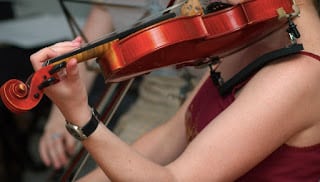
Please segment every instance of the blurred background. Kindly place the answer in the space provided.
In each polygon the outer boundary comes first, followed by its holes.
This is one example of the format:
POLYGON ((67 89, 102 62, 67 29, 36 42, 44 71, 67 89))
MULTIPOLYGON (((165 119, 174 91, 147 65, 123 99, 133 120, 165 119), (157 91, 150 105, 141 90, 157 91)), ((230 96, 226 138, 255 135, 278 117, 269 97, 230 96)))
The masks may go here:
MULTIPOLYGON (((0 63, 1 85, 8 80, 13 78, 25 81, 33 72, 29 59, 30 55, 42 48, 57 42, 65 40, 70 40, 74 37, 71 32, 58 0, 0 0, 0 51, 1 59, 0 63)), ((39 157, 38 144, 41 135, 51 107, 51 103, 47 98, 43 98, 37 107, 25 113, 19 114, 14 114, 7 110, 5 106, 1 103, 0 129, 0 181, 4 182, 37 181, 48 181, 50 177, 53 181, 60 178, 53 175, 62 175, 52 169, 44 166, 39 157)), ((115 29, 119 28, 124 29, 138 20, 144 12, 145 0, 137 0, 133 1, 125 0, 107 1, 116 4, 116 6, 110 6, 108 10, 113 17, 115 29), (125 6, 117 6, 122 4, 125 6)), ((78 24, 82 27, 86 19, 91 7, 89 4, 70 2, 65 2, 66 6, 75 18, 78 24)))
MULTIPOLYGON (((1 85, 8 80, 14 78, 25 81, 33 71, 29 59, 30 55, 41 48, 58 41, 71 39, 72 35, 58 2, 54 0, 11 0, 13 1, 0 0, 0 45, 1 61, 0 63, 1 85)), ((45 97, 36 108, 26 113, 20 114, 14 114, 9 111, 2 105, 1 109, 0 132, 0 177, 1 181, 46 181, 52 170, 45 167, 39 158, 38 146, 38 142, 48 115, 51 105, 50 101, 45 97)), ((80 23, 83 22, 88 12, 89 6, 84 6, 72 5, 73 10, 80 23)))

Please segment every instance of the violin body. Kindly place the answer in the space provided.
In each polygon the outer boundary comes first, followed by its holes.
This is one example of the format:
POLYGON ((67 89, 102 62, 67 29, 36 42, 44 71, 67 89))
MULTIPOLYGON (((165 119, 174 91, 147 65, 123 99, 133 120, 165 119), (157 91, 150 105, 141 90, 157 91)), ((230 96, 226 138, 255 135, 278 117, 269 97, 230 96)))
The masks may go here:
POLYGON ((216 12, 205 15, 199 15, 188 17, 181 17, 165 21, 147 28, 118 41, 115 46, 119 50, 118 57, 103 56, 99 61, 104 77, 107 82, 117 82, 125 80, 132 77, 147 73, 162 67, 174 65, 178 67, 189 66, 193 66, 201 64, 205 64, 204 59, 210 57, 221 57, 244 47, 258 40, 279 28, 287 21, 279 19, 278 8, 282 8, 287 12, 291 12, 293 3, 288 0, 279 1, 275 0, 252 0, 241 4, 216 12))
POLYGON ((71 58, 77 58, 78 62, 86 61, 93 58, 97 59, 106 82, 120 82, 141 75, 146 74, 156 69, 168 66, 175 66, 178 68, 186 66, 196 66, 209 63, 207 58, 218 57, 223 57, 249 45, 257 41, 283 26, 287 21, 287 17, 296 11, 293 0, 250 0, 243 3, 228 8, 204 15, 197 12, 197 14, 190 16, 171 17, 171 14, 163 15, 170 18, 156 20, 152 25, 143 25, 129 34, 128 31, 123 32, 116 36, 105 39, 92 43, 85 47, 47 61, 46 65, 31 76, 30 82, 26 84, 18 80, 10 80, 1 86, 0 93, 1 98, 6 106, 13 112, 22 112, 31 109, 37 105, 42 97, 44 88, 59 81, 59 75, 57 74, 71 58))
POLYGON ((195 42, 199 42, 209 35, 208 34, 202 20, 201 16, 191 16, 189 17, 180 17, 162 22, 156 25, 151 26, 114 43, 115 51, 116 53, 111 56, 108 54, 100 58, 99 63, 106 81, 111 81, 116 82, 128 79, 129 78, 149 72, 152 70, 173 64, 172 60, 186 61, 191 59, 195 59, 199 57, 194 51, 196 47, 195 42), (181 51, 184 51, 182 55, 181 51))
POLYGON ((286 21, 285 19, 279 20, 276 9, 280 7, 284 8, 286 12, 292 11, 292 1, 280 1, 274 0, 264 1, 258 0, 256 1, 249 1, 239 5, 204 16, 203 20, 209 35, 205 40, 199 43, 197 49, 206 57, 212 56, 221 57, 244 47, 259 40, 274 31, 280 28, 286 21), (237 17, 232 19, 229 17, 237 17))

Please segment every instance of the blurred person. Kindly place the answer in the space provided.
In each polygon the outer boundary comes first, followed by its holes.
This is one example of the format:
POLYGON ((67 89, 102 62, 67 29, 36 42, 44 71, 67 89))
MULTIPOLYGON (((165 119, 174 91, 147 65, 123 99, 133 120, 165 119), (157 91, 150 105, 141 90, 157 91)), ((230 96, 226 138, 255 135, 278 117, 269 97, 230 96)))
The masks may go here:
MULTIPOLYGON (((32 66, 25 64, 24 60, 29 59, 31 54, 42 48, 52 44, 52 42, 60 41, 72 36, 68 35, 69 30, 64 17, 59 15, 62 14, 58 1, 50 1, 10 0, 0 1, 1 11, 0 16, 0 50, 2 57, 5 61, 1 61, 1 85, 6 81, 13 77, 17 79, 25 81, 33 71, 32 66), (53 31, 48 31, 56 23, 61 26, 53 31), (60 30, 68 30, 59 35, 60 30), (48 22, 37 21, 45 19, 48 22), (37 26, 41 23, 41 27, 37 26), (24 35, 25 39, 21 39, 24 35), (46 26, 43 26, 44 22, 46 26)), ((1 167, 0 174, 2 181, 22 181, 24 170, 31 168, 36 169, 42 168, 35 160, 31 149, 34 136, 37 132, 44 118, 48 117, 52 104, 45 96, 37 107, 25 113, 14 114, 7 110, 2 103, 1 108, 1 167)), ((95 74, 88 71, 80 64, 82 74, 87 75, 84 79, 89 88, 95 77, 95 74)), ((86 14, 85 8, 79 8, 77 18, 86 14)), ((52 115, 55 115, 56 109, 53 108, 52 115)))

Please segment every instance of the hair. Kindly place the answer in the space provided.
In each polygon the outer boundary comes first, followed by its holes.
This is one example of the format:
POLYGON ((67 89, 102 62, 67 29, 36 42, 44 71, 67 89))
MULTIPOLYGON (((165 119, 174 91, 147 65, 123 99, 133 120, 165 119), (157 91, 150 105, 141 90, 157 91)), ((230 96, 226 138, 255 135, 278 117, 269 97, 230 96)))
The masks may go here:
POLYGON ((320 15, 320 0, 313 0, 314 5, 317 10, 319 17, 320 15))

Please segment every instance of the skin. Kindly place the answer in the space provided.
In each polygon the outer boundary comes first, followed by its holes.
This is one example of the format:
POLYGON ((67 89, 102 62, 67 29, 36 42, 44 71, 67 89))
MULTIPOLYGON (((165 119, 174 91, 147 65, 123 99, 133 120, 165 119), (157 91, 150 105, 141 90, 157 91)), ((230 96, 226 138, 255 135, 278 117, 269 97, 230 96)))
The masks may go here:
MULTIPOLYGON (((320 97, 318 81, 320 77, 320 63, 316 60, 305 56, 297 55, 284 58, 265 67, 256 74, 236 95, 236 100, 207 126, 192 142, 188 143, 186 139, 185 128, 185 112, 189 103, 203 82, 203 79, 178 112, 168 122, 148 133, 131 146, 126 144, 101 124, 91 136, 82 143, 101 167, 79 181, 90 181, 89 177, 95 181, 107 181, 106 175, 112 181, 234 181, 251 169, 280 146, 285 144, 297 147, 311 146, 320 143, 320 115, 318 111, 320 104, 320 97)), ((87 95, 85 87, 80 78, 78 66, 75 59, 68 62, 66 70, 67 74, 62 81, 46 90, 46 94, 55 102, 67 120, 82 127, 91 118, 90 107, 87 103, 87 95)), ((283 47, 289 44, 288 36, 285 29, 281 29, 264 39, 224 59, 219 69, 226 81, 257 56, 268 51, 283 47)), ((311 0, 298 1, 302 15, 294 20, 298 27, 301 34, 299 41, 303 43, 305 50, 320 55, 320 46, 316 40, 320 40, 320 36, 317 32, 320 26, 318 15, 311 0)), ((36 71, 45 58, 54 56, 49 48, 39 51, 30 58, 36 71)), ((71 50, 70 41, 58 45, 63 48, 62 53, 71 50)), ((241 1, 232 1, 233 4, 241 1)))
MULTIPOLYGON (((76 140, 69 134, 65 128, 65 119, 64 117, 56 105, 53 105, 42 135, 40 139, 39 145, 39 149, 40 157, 46 166, 51 166, 56 169, 58 169, 64 166, 69 162, 69 158, 75 151, 76 144, 76 140), (60 137, 51 137, 54 135, 58 135, 60 137)), ((111 18, 106 8, 97 6, 93 6, 91 10, 84 26, 83 31, 89 41, 95 40, 99 37, 111 32, 113 28, 111 18)), ((83 42, 79 37, 71 43, 59 43, 49 47, 50 48, 45 48, 48 53, 47 57, 54 57, 62 54, 63 52, 70 51, 79 47, 83 42)), ((93 81, 97 73, 88 70, 84 64, 79 64, 79 71, 82 76, 81 77, 85 84, 86 89, 89 90, 93 81)), ((46 60, 46 55, 39 55, 45 57, 40 57, 46 60)))

